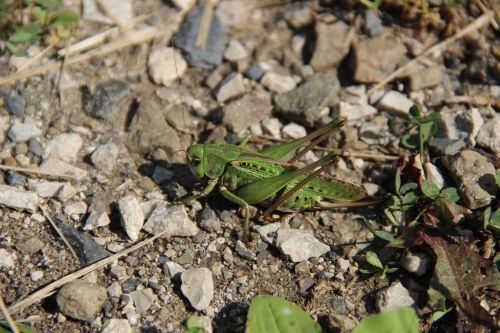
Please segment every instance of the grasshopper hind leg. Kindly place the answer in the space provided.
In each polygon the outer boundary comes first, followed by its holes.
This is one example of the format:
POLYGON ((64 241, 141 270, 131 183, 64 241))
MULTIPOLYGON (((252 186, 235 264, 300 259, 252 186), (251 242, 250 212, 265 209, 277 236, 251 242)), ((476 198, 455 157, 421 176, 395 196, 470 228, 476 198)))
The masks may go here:
POLYGON ((244 216, 243 233, 244 241, 245 243, 251 240, 249 229, 250 215, 249 205, 244 199, 240 197, 228 190, 225 186, 221 186, 220 188, 220 192, 224 198, 225 197, 228 200, 237 204, 243 207, 244 211, 244 216))

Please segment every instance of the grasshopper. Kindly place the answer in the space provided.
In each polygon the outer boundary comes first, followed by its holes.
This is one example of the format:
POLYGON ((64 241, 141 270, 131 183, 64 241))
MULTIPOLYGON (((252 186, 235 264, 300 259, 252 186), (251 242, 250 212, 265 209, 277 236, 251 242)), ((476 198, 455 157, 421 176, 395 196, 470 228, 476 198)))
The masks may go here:
MULTIPOLYGON (((244 207, 244 218, 243 233, 246 240, 249 235, 249 222, 250 216, 249 205, 260 204, 269 208, 262 215, 267 218, 274 210, 289 211, 297 211, 305 209, 339 207, 345 207, 347 201, 357 201, 366 197, 367 193, 361 186, 330 177, 320 175, 335 162, 335 153, 330 153, 312 164, 299 168, 295 163, 308 151, 330 136, 332 132, 342 126, 345 122, 345 118, 339 117, 310 134, 295 140, 267 147, 258 151, 246 147, 246 139, 240 145, 215 143, 209 144, 193 144, 186 151, 189 167, 192 173, 200 179, 208 180, 206 187, 198 194, 188 197, 184 202, 207 195, 218 185, 220 192, 225 199, 244 207), (290 154, 302 146, 306 146, 291 159, 285 158, 290 154), (324 199, 338 202, 325 202, 324 199)), ((363 202, 358 202, 359 207, 367 204, 363 202)), ((349 206, 357 206, 355 202, 349 206)))

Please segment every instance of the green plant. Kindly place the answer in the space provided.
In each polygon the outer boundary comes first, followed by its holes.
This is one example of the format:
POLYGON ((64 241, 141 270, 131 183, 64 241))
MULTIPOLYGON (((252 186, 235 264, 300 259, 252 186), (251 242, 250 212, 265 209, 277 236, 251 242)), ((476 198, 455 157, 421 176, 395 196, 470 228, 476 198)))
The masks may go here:
MULTIPOLYGON (((30 326, 20 323, 16 323, 17 329, 18 327, 19 332, 24 333, 38 333, 36 329, 35 329, 30 326)), ((12 332, 8 323, 4 320, 3 320, 1 321, 0 322, 0 333, 10 333, 12 332)))
POLYGON ((191 316, 186 320, 185 325, 187 333, 203 333, 203 329, 198 316, 193 316, 195 315, 191 316))
POLYGON ((378 8, 382 1, 383 0, 360 0, 362 4, 371 9, 376 8, 378 8))
POLYGON ((425 116, 422 113, 419 107, 414 105, 409 109, 410 116, 410 120, 417 125, 419 130, 418 134, 412 133, 406 134, 402 139, 402 144, 407 148, 414 149, 419 148, 420 155, 422 162, 424 159, 424 145, 427 140, 436 133, 437 129, 436 122, 440 118, 440 114, 436 112, 432 112, 425 116))
POLYGON ((492 214, 492 210, 491 207, 487 207, 483 213, 483 225, 484 229, 490 228, 496 232, 500 232, 500 209, 498 209, 494 212, 492 214))
POLYGON ((62 4, 62 0, 32 0, 16 1, 0 0, 0 38, 5 39, 5 44, 11 53, 17 56, 23 56, 28 55, 24 47, 28 44, 35 44, 42 36, 50 44, 66 38, 70 35, 69 25, 77 22, 79 18, 77 14, 70 10, 56 11, 62 4), (29 22, 22 24, 19 22, 24 22, 23 17, 28 17, 29 22), (20 17, 16 20, 16 13, 21 12, 20 17))
POLYGON ((363 319, 354 329, 351 333, 398 333, 402 332, 409 333, 418 333, 418 319, 414 309, 409 307, 404 307, 376 314, 370 315, 363 319))
POLYGON ((389 268, 388 265, 383 265, 376 253, 371 251, 367 251, 365 255, 366 260, 368 264, 366 267, 362 267, 359 271, 364 274, 374 274, 375 277, 379 278, 385 278, 386 274, 395 272, 399 269, 395 267, 389 268))
POLYGON ((437 310, 433 312, 431 320, 432 320, 432 323, 434 323, 440 319, 448 313, 452 311, 454 308, 453 306, 449 307, 446 304, 446 298, 443 297, 438 300, 438 306, 437 310))

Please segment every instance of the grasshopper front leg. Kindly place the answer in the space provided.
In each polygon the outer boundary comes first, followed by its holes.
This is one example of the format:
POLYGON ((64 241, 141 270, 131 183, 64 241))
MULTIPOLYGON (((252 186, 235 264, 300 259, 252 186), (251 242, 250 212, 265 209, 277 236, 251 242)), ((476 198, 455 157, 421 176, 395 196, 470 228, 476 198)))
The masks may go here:
POLYGON ((249 205, 244 199, 229 191, 225 186, 221 186, 220 188, 220 192, 222 196, 228 200, 241 206, 244 208, 244 218, 243 231, 244 241, 246 242, 250 239, 249 226, 250 213, 249 209, 249 205))
POLYGON ((218 181, 218 178, 214 179, 211 179, 209 180, 207 185, 200 193, 194 194, 185 198, 182 201, 181 199, 181 203, 189 203, 190 201, 204 197, 210 193, 215 187, 218 181))

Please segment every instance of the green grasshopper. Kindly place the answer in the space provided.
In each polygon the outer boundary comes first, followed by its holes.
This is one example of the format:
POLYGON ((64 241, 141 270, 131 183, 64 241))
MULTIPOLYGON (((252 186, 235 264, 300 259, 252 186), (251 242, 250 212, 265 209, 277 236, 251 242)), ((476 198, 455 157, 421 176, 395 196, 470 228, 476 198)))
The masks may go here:
MULTIPOLYGON (((308 151, 330 136, 332 132, 342 126, 345 122, 344 118, 340 117, 334 119, 329 123, 308 135, 292 141, 270 146, 258 151, 245 147, 246 139, 240 145, 228 144, 193 144, 187 150, 188 164, 193 174, 199 178, 208 180, 206 187, 198 194, 185 199, 184 202, 207 195, 218 185, 222 196, 244 208, 244 221, 243 230, 245 239, 249 236, 249 205, 260 204, 268 207, 262 216, 267 217, 275 210, 290 211, 318 208, 345 207, 347 201, 357 201, 366 197, 366 192, 363 187, 334 178, 320 175, 335 162, 335 154, 331 153, 311 164, 301 168, 294 164, 308 151), (285 158, 301 146, 306 147, 289 160, 285 158), (342 202, 324 202, 324 199, 342 202)), ((365 206, 365 202, 350 203, 350 206, 365 206)))

